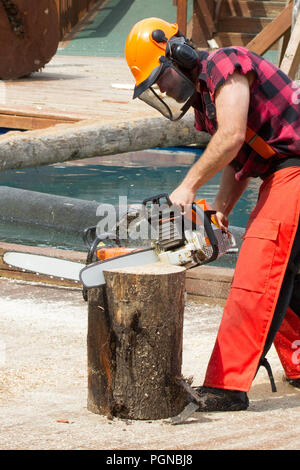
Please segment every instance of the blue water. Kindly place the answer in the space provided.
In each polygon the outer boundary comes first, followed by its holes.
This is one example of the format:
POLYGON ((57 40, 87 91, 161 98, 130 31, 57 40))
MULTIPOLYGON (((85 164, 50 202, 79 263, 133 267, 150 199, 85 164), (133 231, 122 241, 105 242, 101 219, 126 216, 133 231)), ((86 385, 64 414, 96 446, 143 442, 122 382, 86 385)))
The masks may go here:
MULTIPOLYGON (((94 201, 115 205, 119 205, 119 196, 126 196, 128 204, 138 203, 147 197, 163 192, 171 193, 175 187, 179 184, 189 169, 187 166, 159 167, 148 166, 144 167, 127 167, 96 165, 74 166, 55 165, 19 170, 8 170, 0 173, 0 184, 6 186, 94 201)), ((70 248, 83 249, 81 238, 76 239, 65 234, 57 234, 49 240, 49 233, 42 231, 37 234, 37 227, 31 229, 27 227, 9 227, 7 223, 1 223, 0 228, 0 236, 3 241, 18 241, 18 243, 57 246, 64 248, 70 248)), ((254 206, 257 196, 257 188, 254 180, 234 209, 230 219, 230 224, 239 227, 245 227, 250 212, 254 206)), ((217 174, 197 192, 197 197, 206 199, 209 203, 213 203, 220 181, 221 174, 217 174)))

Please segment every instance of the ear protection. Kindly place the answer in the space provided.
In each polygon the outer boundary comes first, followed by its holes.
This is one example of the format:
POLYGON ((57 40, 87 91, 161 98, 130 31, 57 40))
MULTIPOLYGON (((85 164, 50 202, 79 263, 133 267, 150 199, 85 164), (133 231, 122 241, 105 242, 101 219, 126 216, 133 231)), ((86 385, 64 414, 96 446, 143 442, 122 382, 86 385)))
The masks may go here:
POLYGON ((179 67, 189 70, 193 69, 197 65, 198 54, 188 39, 179 32, 179 35, 173 37, 168 41, 163 31, 158 29, 152 32, 152 38, 157 42, 167 42, 165 55, 179 65, 179 67))
POLYGON ((166 49, 166 56, 173 60, 181 67, 185 69, 190 70, 194 68, 197 64, 198 54, 188 39, 184 36, 173 36, 168 42, 166 49))

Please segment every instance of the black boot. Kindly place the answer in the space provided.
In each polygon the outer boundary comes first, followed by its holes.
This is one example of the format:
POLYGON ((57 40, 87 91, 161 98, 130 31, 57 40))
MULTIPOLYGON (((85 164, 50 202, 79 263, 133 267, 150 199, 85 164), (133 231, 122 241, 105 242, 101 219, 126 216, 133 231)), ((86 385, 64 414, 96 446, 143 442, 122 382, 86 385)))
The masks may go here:
POLYGON ((286 380, 288 383, 296 388, 299 388, 300 390, 300 378, 296 379, 292 379, 286 378, 286 380))
POLYGON ((195 390, 200 397, 199 409, 197 411, 209 412, 212 411, 234 411, 245 410, 249 407, 249 402, 248 397, 246 392, 239 391, 235 391, 223 389, 201 386, 195 390))

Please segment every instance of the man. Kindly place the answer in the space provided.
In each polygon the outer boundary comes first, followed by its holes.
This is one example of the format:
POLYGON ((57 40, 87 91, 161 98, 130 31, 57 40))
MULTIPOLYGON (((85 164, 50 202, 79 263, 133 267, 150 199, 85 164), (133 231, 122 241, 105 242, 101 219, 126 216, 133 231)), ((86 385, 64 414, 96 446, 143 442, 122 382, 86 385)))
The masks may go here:
POLYGON ((207 369, 204 385, 196 390, 201 398, 201 411, 236 410, 246 409, 249 404, 247 394, 260 365, 265 364, 265 357, 273 341, 289 382, 300 389, 300 227, 299 223, 300 203, 300 89, 274 65, 244 48, 238 47, 225 48, 209 53, 205 51, 196 52, 186 38, 180 34, 177 26, 156 18, 149 18, 136 24, 127 38, 125 53, 127 62, 136 80, 134 95, 154 107, 171 120, 180 119, 190 107, 194 108, 196 129, 209 131, 212 137, 202 157, 191 167, 183 181, 170 196, 171 202, 183 208, 194 201, 197 190, 218 172, 223 170, 221 183, 214 206, 219 223, 225 231, 228 226, 228 216, 253 176, 263 179, 257 204, 250 216, 238 260, 230 293, 225 306, 215 345, 207 369))

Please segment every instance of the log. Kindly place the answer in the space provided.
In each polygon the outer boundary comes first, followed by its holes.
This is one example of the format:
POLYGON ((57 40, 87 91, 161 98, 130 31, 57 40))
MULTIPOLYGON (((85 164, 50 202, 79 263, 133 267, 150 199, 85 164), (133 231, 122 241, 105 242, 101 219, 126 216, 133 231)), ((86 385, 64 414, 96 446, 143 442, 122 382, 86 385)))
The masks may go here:
POLYGON ((88 410, 94 413, 125 419, 162 419, 177 415, 184 408, 186 401, 186 391, 175 381, 181 377, 183 317, 184 305, 185 269, 181 267, 158 264, 107 271, 105 275, 107 285, 88 292, 88 333, 87 340, 88 362, 88 410))
POLYGON ((0 170, 24 168, 50 164, 99 156, 111 155, 152 148, 191 144, 206 145, 210 139, 207 133, 196 131, 194 127, 194 114, 190 113, 178 122, 171 122, 162 117, 141 119, 116 123, 105 123, 88 120, 73 124, 60 124, 46 129, 23 132, 10 132, 0 137, 0 170))
POLYGON ((55 0, 49 0, 29 1, 27 0, 0 0, 0 79, 4 80, 20 78, 43 68, 46 63, 48 63, 55 53, 58 46, 60 37, 58 15, 55 0))
MULTIPOLYGON (((17 224, 25 224, 33 230, 42 228, 57 231, 71 233, 82 233, 87 227, 96 225, 101 219, 97 214, 97 210, 99 206, 99 202, 70 197, 68 197, 4 186, 0 185, 0 220, 3 222, 13 222, 17 224)), ((118 208, 116 206, 116 214, 118 208)))

